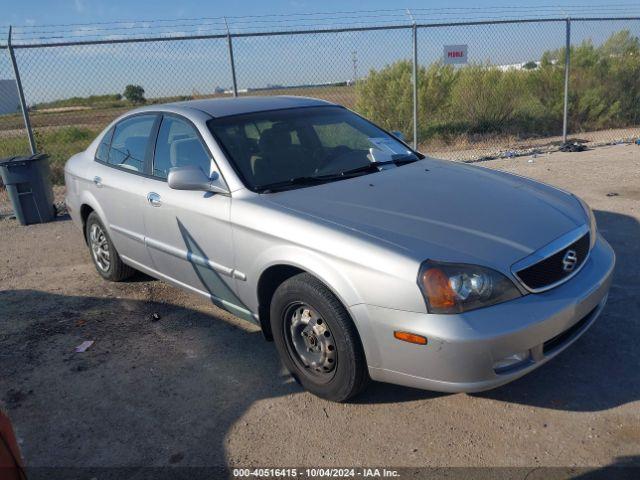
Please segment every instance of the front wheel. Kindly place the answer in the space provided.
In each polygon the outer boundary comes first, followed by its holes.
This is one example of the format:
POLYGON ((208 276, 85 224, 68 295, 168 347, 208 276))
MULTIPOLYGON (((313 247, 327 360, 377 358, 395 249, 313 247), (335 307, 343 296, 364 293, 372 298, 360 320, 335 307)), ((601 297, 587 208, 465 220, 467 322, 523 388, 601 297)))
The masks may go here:
POLYGON ((318 396, 337 402, 343 402, 358 394, 366 385, 368 378, 366 362, 361 343, 355 327, 345 308, 327 287, 312 275, 304 273, 290 278, 278 287, 272 299, 270 312, 272 333, 282 361, 298 382, 306 389, 318 396))

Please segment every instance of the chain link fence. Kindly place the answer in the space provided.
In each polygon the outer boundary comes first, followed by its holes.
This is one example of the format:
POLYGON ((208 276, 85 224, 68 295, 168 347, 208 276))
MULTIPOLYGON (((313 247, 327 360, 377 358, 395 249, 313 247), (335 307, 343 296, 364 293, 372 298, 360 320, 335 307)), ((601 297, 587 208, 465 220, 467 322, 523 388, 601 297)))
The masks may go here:
POLYGON ((424 70, 419 99, 419 132, 424 150, 435 156, 453 159, 471 160, 490 157, 527 153, 562 140, 564 64, 542 65, 541 60, 545 53, 563 47, 566 42, 564 22, 539 22, 531 23, 507 23, 438 27, 419 30, 418 63, 424 70), (443 64, 443 45, 468 45, 469 63, 449 65, 443 64))
POLYGON ((411 30, 403 28, 387 29, 287 34, 272 36, 244 36, 232 39, 240 95, 299 95, 321 98, 357 110, 357 84, 366 77, 371 70, 378 70, 401 59, 409 58, 411 54, 411 30))
POLYGON ((640 138, 640 44, 638 40, 640 36, 640 20, 620 20, 608 22, 571 21, 571 67, 569 81, 568 128, 572 138, 595 145, 632 142, 640 138))
POLYGON ((112 39, 34 43, 27 41, 0 48, 0 157, 29 153, 29 143, 10 55, 13 50, 37 149, 51 155, 53 182, 61 184, 63 164, 69 156, 85 148, 101 129, 116 117, 139 104, 238 95, 299 95, 321 98, 347 106, 387 128, 403 132, 408 141, 416 141, 423 152, 434 156, 468 161, 501 156, 512 156, 558 148, 563 142, 563 127, 567 128, 568 138, 597 144, 635 141, 640 135, 640 18, 563 20, 564 19, 508 20, 426 25, 418 24, 314 30, 183 36, 136 39, 112 39), (446 45, 466 48, 466 63, 447 64, 446 45), (564 117, 567 39, 571 45, 566 103, 568 117, 564 117))

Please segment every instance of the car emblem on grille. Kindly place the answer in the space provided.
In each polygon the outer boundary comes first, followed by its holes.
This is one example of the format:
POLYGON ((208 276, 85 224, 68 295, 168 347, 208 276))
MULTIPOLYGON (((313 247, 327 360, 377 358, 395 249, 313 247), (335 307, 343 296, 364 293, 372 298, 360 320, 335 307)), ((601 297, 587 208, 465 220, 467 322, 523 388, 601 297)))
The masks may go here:
POLYGON ((575 251, 570 249, 566 251, 566 252, 562 259, 563 269, 565 272, 569 272, 573 271, 576 266, 578 261, 578 257, 575 251))

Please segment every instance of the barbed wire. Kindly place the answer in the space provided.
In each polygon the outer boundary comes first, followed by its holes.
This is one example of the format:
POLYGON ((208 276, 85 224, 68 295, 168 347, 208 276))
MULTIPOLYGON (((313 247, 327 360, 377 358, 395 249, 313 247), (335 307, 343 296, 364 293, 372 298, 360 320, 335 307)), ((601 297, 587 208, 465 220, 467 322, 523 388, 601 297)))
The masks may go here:
MULTIPOLYGON (((204 21, 196 23, 175 23, 171 25, 154 25, 141 22, 141 25, 129 25, 118 27, 106 27, 52 30, 31 30, 28 32, 15 32, 16 37, 37 34, 65 33, 69 32, 73 35, 92 32, 103 31, 111 32, 116 31, 140 29, 159 29, 221 25, 221 30, 227 29, 225 21, 216 21, 214 22, 204 21)), ((362 20, 356 23, 369 23, 366 19, 377 18, 387 18, 389 23, 396 20, 390 20, 400 18, 406 19, 409 18, 406 12, 393 13, 370 15, 360 15, 336 17, 324 17, 314 18, 315 21, 320 22, 340 20, 362 20)), ((286 23, 296 27, 301 26, 295 22, 306 21, 306 19, 290 20, 292 19, 266 20, 257 20, 251 20, 229 21, 228 24, 235 27, 242 25, 249 25, 269 23, 276 23, 281 24, 286 23)), ((612 12, 629 11, 626 7, 609 7, 596 8, 591 10, 593 12, 612 12)), ((413 18, 432 18, 433 15, 426 14, 412 11, 413 18)), ((540 13, 554 12, 558 9, 552 8, 538 8, 535 12, 540 13)), ((435 16, 452 15, 460 16, 458 13, 435 14, 435 16)), ((503 13, 508 13, 508 10, 493 12, 498 14, 503 13)), ((373 23, 379 23, 374 20, 373 23)))
MULTIPOLYGON (((613 16, 620 15, 631 16, 640 15, 640 3, 617 3, 609 5, 594 4, 590 5, 541 5, 536 7, 515 5, 488 7, 447 7, 411 9, 411 16, 404 10, 393 9, 256 15, 242 15, 223 17, 207 17, 187 19, 164 19, 42 25, 25 25, 13 27, 12 40, 25 44, 65 40, 74 41, 88 41, 157 38, 185 37, 192 35, 217 35, 231 32, 235 34, 267 32, 274 29, 285 32, 289 30, 341 28, 347 27, 388 26, 406 23, 432 23, 458 21, 489 21, 541 19, 557 19, 570 17, 572 13, 584 15, 586 9, 590 16, 613 16)), ((0 43, 3 35, 8 35, 9 26, 0 26, 0 43)))
MULTIPOLYGON (((377 9, 373 10, 334 11, 330 12, 312 12, 277 14, 247 15, 234 15, 211 17, 199 17, 178 19, 174 18, 169 19, 133 20, 123 20, 100 22, 55 24, 41 25, 22 25, 21 28, 26 28, 80 26, 107 25, 111 24, 150 23, 185 21, 211 20, 232 21, 236 19, 246 19, 251 18, 256 19, 272 17, 297 17, 302 16, 306 17, 320 15, 334 15, 353 14, 407 12, 407 9, 377 9)), ((473 7, 462 7, 412 8, 410 12, 431 12, 454 11, 485 11, 489 12, 495 10, 518 10, 539 11, 543 9, 553 8, 555 10, 565 12, 569 8, 579 8, 582 13, 587 8, 638 7, 637 3, 619 3, 606 5, 598 4, 580 4, 562 5, 552 4, 533 6, 512 5, 473 7)), ((7 27, 10 25, 6 24, 1 27, 7 27)))
MULTIPOLYGON (((329 15, 330 17, 313 19, 318 20, 346 18, 345 15, 357 14, 357 18, 362 17, 385 16, 406 16, 407 9, 377 9, 375 10, 364 10, 275 14, 205 17, 139 20, 124 20, 101 22, 56 24, 34 25, 20 25, 15 27, 27 30, 37 28, 74 27, 105 25, 124 25, 124 28, 153 27, 155 23, 190 21, 201 21, 218 20, 222 25, 226 20, 230 23, 252 23, 302 21, 294 17, 312 17, 320 15, 329 15), (252 19, 241 22, 236 22, 237 19, 252 19), (269 18, 277 18, 280 20, 264 20, 269 18), (378 15, 364 15, 375 13, 378 15), (144 25, 134 25, 139 23, 144 25)), ((543 11, 554 11, 564 14, 569 14, 569 9, 577 8, 581 14, 587 9, 612 10, 635 8, 637 10, 640 6, 636 3, 617 3, 608 5, 596 4, 548 5, 528 6, 516 5, 476 7, 450 7, 428 8, 416 8, 410 9, 413 14, 426 14, 430 12, 447 12, 439 15, 460 15, 456 12, 462 11, 466 12, 473 11, 477 12, 496 13, 510 11, 538 12, 543 11)), ((8 28, 8 23, 0 27, 8 28)))

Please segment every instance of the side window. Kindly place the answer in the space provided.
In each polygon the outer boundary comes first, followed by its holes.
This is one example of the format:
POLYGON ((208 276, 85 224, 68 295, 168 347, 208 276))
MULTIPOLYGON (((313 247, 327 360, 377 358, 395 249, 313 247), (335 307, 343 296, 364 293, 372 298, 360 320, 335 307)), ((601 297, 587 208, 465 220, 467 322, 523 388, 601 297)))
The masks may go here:
POLYGON ((143 115, 126 119, 116 125, 112 140, 107 163, 140 172, 144 172, 144 164, 145 154, 152 129, 156 118, 155 115, 143 115))
POLYGON ((108 158, 109 150, 114 128, 112 127, 104 136, 96 151, 95 158, 100 161, 107 162, 108 158))
POLYGON ((211 172, 211 159, 193 126, 181 119, 171 116, 164 116, 158 134, 155 152, 153 171, 153 175, 160 178, 167 178, 170 168, 191 165, 199 166, 208 176, 211 172))

